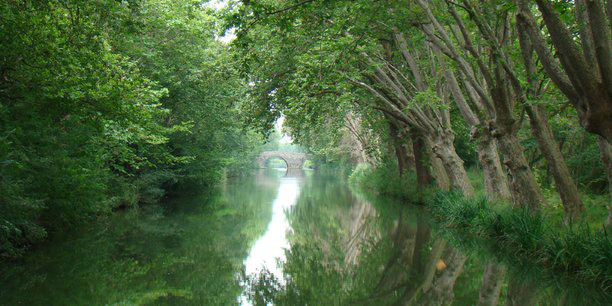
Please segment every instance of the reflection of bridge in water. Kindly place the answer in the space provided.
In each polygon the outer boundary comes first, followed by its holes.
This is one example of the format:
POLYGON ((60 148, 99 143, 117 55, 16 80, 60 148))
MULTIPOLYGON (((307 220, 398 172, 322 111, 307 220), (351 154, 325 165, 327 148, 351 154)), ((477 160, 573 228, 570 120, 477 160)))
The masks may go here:
POLYGON ((259 168, 265 168, 266 161, 272 158, 279 158, 285 161, 288 169, 302 169, 305 161, 309 158, 305 153, 293 152, 269 151, 263 151, 258 157, 256 161, 259 168))

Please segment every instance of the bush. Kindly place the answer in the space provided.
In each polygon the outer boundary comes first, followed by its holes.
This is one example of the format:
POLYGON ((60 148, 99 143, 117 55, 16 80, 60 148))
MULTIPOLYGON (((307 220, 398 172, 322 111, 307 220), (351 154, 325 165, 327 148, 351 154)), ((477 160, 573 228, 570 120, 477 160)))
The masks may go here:
POLYGON ((417 188, 416 175, 412 172, 408 172, 400 177, 398 173, 397 167, 392 161, 387 161, 376 167, 372 167, 367 164, 360 164, 355 168, 349 178, 350 183, 365 189, 374 191, 380 194, 406 200, 414 201, 418 193, 417 188))

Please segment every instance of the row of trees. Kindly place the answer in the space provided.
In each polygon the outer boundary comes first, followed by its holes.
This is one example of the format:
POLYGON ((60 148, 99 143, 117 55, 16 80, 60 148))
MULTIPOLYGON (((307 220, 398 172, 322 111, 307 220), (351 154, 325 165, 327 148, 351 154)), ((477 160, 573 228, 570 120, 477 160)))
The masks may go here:
POLYGON ((243 130, 238 104, 244 100, 246 87, 233 65, 230 48, 215 38, 220 24, 213 10, 198 1, 183 0, 83 1, 79 0, 57 1, 10 0, 0 3, 0 257, 17 257, 31 243, 45 237, 49 231, 69 228, 76 223, 91 219, 116 208, 154 200, 171 187, 188 185, 209 186, 218 180, 225 170, 236 171, 250 165, 247 158, 259 138, 252 132, 243 130))
MULTIPOLYGON (((455 189, 472 198, 476 191, 466 169, 466 163, 481 168, 485 192, 490 203, 507 201, 536 213, 548 206, 550 187, 555 188, 562 204, 565 224, 572 224, 586 211, 579 190, 604 193, 612 181, 611 145, 612 113, 612 71, 611 4, 600 0, 567 2, 546 0, 530 1, 417 0, 413 1, 285 1, 246 1, 229 9, 228 22, 238 28, 236 46, 241 48, 244 68, 249 74, 254 102, 248 106, 256 121, 266 127, 281 111, 295 141, 317 150, 336 147, 346 139, 362 152, 358 160, 377 165, 392 155, 401 175, 411 168, 416 172, 419 187, 435 183, 441 189, 455 189)), ((492 261, 485 269, 480 294, 479 305, 496 305, 505 271, 492 261)), ((434 291, 442 292, 439 302, 443 304, 452 301, 452 289, 467 257, 454 248, 444 277, 434 291)), ((512 288, 523 290, 520 283, 510 280, 512 288)), ((612 222, 611 205, 606 222, 609 227, 612 222)), ((526 300, 509 300, 517 305, 530 303, 526 300)))
POLYGON ((374 3, 363 1, 309 1, 279 4, 275 1, 250 1, 248 5, 236 6, 228 19, 239 27, 237 45, 245 52, 242 56, 253 85, 252 91, 258 103, 249 105, 259 121, 268 124, 282 111, 295 140, 311 147, 321 146, 321 135, 337 135, 329 143, 336 144, 343 130, 350 131, 354 140, 372 160, 388 151, 386 146, 395 151, 400 173, 413 166, 424 184, 428 181, 426 157, 430 156, 432 173, 441 188, 454 187, 470 197, 474 194, 464 164, 470 153, 459 155, 456 136, 460 134, 476 153, 478 165, 482 168, 487 195, 491 199, 509 199, 517 206, 538 210, 547 203, 542 191, 542 180, 533 165, 543 165, 562 199, 567 224, 574 220, 585 210, 571 172, 578 173, 577 166, 598 168, 598 161, 586 165, 568 164, 562 148, 568 152, 586 138, 592 155, 596 141, 603 161, 610 176, 610 87, 607 81, 612 72, 607 68, 611 55, 609 18, 602 1, 577 1, 573 3, 549 1, 490 1, 486 2, 466 1, 381 1, 374 3))

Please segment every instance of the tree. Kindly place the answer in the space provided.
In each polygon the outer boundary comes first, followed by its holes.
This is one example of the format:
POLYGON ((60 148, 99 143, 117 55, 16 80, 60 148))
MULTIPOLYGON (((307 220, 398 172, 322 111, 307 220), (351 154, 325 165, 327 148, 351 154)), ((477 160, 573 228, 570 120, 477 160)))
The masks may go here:
MULTIPOLYGON (((612 167, 609 162, 612 158, 610 148, 612 141, 612 123, 610 119, 612 114, 612 63, 612 38, 609 25, 612 6, 608 3, 607 8, 608 12, 606 17, 603 1, 575 1, 575 24, 570 26, 578 27, 579 39, 579 45, 573 38, 567 24, 562 21, 560 15, 549 0, 536 1, 536 3, 557 54, 558 60, 553 57, 533 15, 527 1, 516 0, 519 10, 516 21, 527 31, 531 42, 547 74, 576 109, 581 124, 587 131, 597 134, 604 139, 599 141, 602 159, 606 165, 610 187, 612 191, 612 167)), ((612 202, 609 207, 607 226, 612 225, 612 202)))

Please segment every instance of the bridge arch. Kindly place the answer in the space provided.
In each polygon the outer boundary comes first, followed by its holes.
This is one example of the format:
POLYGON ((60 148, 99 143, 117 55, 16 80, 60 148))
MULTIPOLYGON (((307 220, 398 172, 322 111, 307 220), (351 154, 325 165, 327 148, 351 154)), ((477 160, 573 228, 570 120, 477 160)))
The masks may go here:
POLYGON ((261 168, 265 168, 266 161, 272 158, 279 158, 285 161, 289 169, 303 169, 304 163, 307 159, 307 155, 303 153, 295 152, 268 151, 263 151, 265 152, 261 152, 256 161, 257 167, 261 168))
MULTIPOLYGON (((285 158, 278 156, 269 156, 265 160, 261 161, 263 162, 261 166, 258 168, 263 168, 270 167, 272 162, 272 161, 276 161, 281 160, 285 163, 286 167, 289 168, 289 163, 285 158)), ((281 164, 276 164, 279 165, 281 164)))

